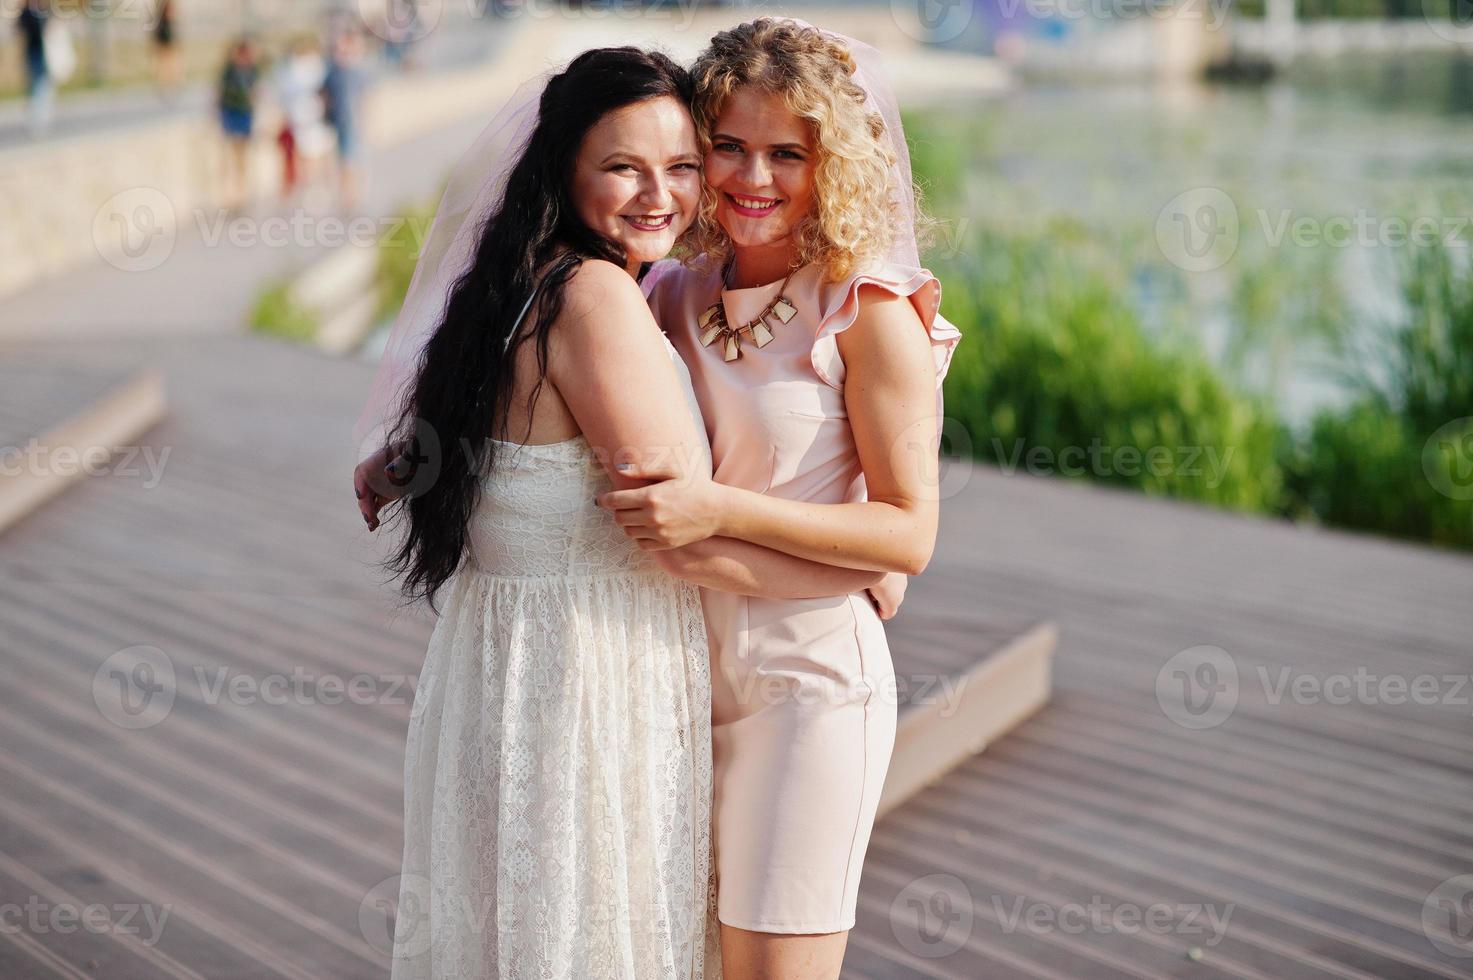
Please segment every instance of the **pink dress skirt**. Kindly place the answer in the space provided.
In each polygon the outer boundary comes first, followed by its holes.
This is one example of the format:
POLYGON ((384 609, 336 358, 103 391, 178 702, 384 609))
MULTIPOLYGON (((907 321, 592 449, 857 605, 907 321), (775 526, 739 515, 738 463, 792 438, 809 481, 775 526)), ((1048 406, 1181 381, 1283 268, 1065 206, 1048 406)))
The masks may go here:
MULTIPOLYGON (((714 831, 719 921, 738 928, 771 933, 827 933, 852 929, 862 866, 894 742, 897 706, 893 667, 882 623, 865 593, 806 600, 772 600, 701 589, 713 666, 714 831)), ((653 312, 686 364, 706 423, 716 481, 784 498, 824 503, 863 501, 867 492, 843 396, 844 368, 834 337, 855 320, 859 285, 872 282, 912 299, 930 336, 936 363, 938 392, 959 334, 939 313, 940 284, 927 270, 878 265, 841 283, 824 282, 816 266, 801 267, 782 290, 798 311, 788 324, 769 317, 774 339, 760 350, 743 333, 741 359, 724 362, 721 339, 702 347, 696 321, 720 297, 732 324, 750 321, 778 294, 780 284, 724 290, 719 269, 666 261, 652 268, 643 281, 653 312)))

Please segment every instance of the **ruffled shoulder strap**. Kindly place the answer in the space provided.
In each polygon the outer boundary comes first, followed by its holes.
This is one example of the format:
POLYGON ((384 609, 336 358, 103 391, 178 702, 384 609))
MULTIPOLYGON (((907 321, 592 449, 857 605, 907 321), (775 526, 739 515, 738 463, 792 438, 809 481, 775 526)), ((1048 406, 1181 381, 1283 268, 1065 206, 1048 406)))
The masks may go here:
POLYGON ((859 311, 859 287, 869 284, 877 285, 897 295, 909 298, 929 335, 935 367, 938 396, 942 382, 947 373, 954 350, 961 337, 959 330, 939 314, 941 288, 939 280, 927 269, 887 264, 872 265, 840 282, 822 282, 817 287, 821 318, 811 352, 812 367, 821 379, 834 388, 842 390, 845 376, 845 369, 835 337, 855 322, 859 311))

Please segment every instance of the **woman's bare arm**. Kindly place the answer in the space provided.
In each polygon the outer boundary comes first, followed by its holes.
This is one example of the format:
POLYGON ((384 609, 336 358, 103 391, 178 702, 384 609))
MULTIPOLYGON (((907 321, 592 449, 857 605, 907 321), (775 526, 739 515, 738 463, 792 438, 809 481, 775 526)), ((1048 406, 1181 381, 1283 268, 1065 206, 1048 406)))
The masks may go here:
MULTIPOLYGON (((636 284, 627 274, 607 262, 586 262, 568 283, 562 310, 549 338, 548 375, 617 488, 638 487, 649 481, 628 476, 618 468, 621 461, 660 459, 666 476, 679 485, 693 486, 709 484, 704 441, 686 407, 685 394, 662 337, 636 284)), ((872 586, 882 577, 876 572, 833 566, 788 555, 747 542, 722 538, 659 554, 656 559, 674 575, 722 591, 779 598, 807 598, 847 594, 872 586)))
POLYGON ((741 540, 723 537, 713 537, 677 548, 651 551, 653 558, 670 574, 704 587, 737 594, 777 599, 803 599, 843 595, 864 590, 878 584, 885 575, 881 572, 839 567, 799 558, 741 540))

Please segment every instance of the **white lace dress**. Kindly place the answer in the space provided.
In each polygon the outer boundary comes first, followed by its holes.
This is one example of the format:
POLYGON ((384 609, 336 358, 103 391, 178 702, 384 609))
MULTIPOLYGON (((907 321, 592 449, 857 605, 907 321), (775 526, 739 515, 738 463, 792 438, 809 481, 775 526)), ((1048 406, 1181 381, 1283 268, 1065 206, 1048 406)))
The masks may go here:
MULTIPOLYGON (((408 730, 405 765, 405 843, 395 932, 394 979, 709 980, 720 976, 710 831, 712 784, 709 654, 698 589, 661 571, 592 500, 612 485, 583 437, 544 446, 504 444, 471 525, 471 560, 449 583, 420 678, 408 730)), ((703 440, 705 433, 684 365, 669 347, 703 440)))

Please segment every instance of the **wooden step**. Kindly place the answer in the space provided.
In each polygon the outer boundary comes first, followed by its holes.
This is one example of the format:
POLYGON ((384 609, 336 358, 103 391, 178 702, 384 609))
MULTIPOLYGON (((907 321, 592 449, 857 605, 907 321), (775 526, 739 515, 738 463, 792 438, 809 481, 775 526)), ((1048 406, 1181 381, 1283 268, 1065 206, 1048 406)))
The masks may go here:
POLYGON ((1045 622, 1019 627, 976 623, 974 635, 977 644, 939 650, 941 657, 964 660, 957 669, 945 673, 929 671, 903 652, 902 639, 896 639, 895 671, 907 695, 900 706, 895 744, 879 808, 881 817, 1013 729, 1045 704, 1051 694, 1052 660, 1059 634, 1053 624, 1045 622))
POLYGON ((83 478, 102 467, 161 420, 167 412, 163 378, 155 369, 90 369, 51 360, 8 359, 0 369, 0 532, 10 527, 83 478))

